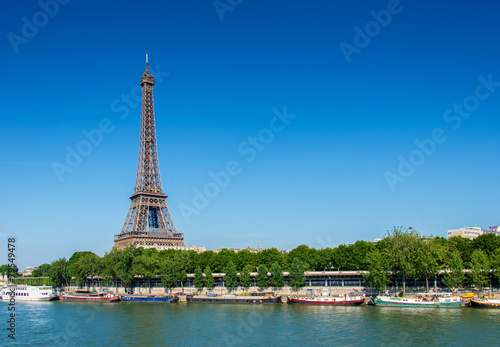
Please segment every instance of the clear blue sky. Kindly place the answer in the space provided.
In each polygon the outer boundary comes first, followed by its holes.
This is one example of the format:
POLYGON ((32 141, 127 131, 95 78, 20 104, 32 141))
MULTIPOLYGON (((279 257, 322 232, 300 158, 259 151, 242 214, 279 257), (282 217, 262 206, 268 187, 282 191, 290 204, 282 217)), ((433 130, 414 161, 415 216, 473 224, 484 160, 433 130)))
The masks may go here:
POLYGON ((6 234, 17 237, 17 262, 21 268, 71 256, 76 251, 90 250, 102 255, 113 246, 113 235, 119 233, 126 217, 135 180, 138 149, 140 109, 131 95, 128 107, 120 98, 135 92, 144 69, 144 54, 147 50, 157 78, 154 93, 161 174, 173 220, 188 245, 204 245, 209 249, 254 246, 254 241, 263 241, 262 247, 293 248, 301 244, 319 248, 381 237, 394 225, 412 226, 422 233, 445 236, 447 229, 476 225, 485 228, 499 224, 500 116, 500 29, 497 19, 500 5, 492 2, 440 1, 314 1, 232 1, 220 0, 218 13, 212 1, 62 1, 45 9, 35 2, 6 1, 0 23, 2 80, 0 87, 0 180, 2 187, 0 230, 0 263, 6 263, 6 234), (185 206, 193 206, 194 191, 214 188, 211 172, 218 172, 237 162, 239 171, 201 208, 186 218, 185 206), (70 171, 56 176, 54 162, 68 166, 67 152, 78 148, 86 154, 70 171), (84 131, 96 130, 107 119, 111 130, 86 148, 84 131), (286 125, 275 120, 274 108, 283 113, 284 107, 291 116, 286 125), (415 164, 413 169, 399 166, 402 160, 415 164), (261 139, 253 148, 249 138, 261 135, 261 139), (424 154, 415 141, 427 144, 424 154))

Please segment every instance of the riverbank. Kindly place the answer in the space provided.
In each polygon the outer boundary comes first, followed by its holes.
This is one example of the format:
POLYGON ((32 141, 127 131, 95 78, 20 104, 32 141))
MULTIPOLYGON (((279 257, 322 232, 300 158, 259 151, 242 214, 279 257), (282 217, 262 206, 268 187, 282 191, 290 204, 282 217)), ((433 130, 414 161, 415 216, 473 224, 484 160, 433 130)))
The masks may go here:
MULTIPOLYGON (((339 295, 349 293, 364 293, 368 295, 379 293, 370 288, 357 286, 334 287, 322 286, 305 286, 294 290, 294 288, 288 287, 277 288, 273 287, 262 288, 256 287, 242 288, 240 287, 232 289, 225 287, 217 287, 210 289, 205 287, 200 289, 193 287, 183 287, 174 288, 170 290, 164 287, 151 287, 151 290, 147 287, 136 287, 131 289, 126 287, 115 287, 97 286, 93 288, 97 291, 101 291, 105 290, 111 293, 125 295, 130 289, 132 294, 137 295, 143 295, 148 294, 157 295, 175 293, 195 294, 193 293, 204 294, 213 293, 222 295, 231 294, 237 295, 246 294, 265 294, 272 293, 276 295, 304 295, 312 293, 320 296, 324 289, 333 295, 339 295)), ((77 290, 82 290, 82 288, 72 286, 68 286, 63 288, 67 292, 73 292, 77 290)))
MULTIPOLYGON (((213 293, 221 295, 231 294, 238 295, 246 294, 255 295, 259 295, 270 294, 286 296, 297 295, 313 295, 320 296, 325 290, 332 296, 342 295, 350 293, 363 294, 367 296, 375 296, 380 293, 372 288, 361 286, 345 286, 341 287, 319 286, 304 286, 296 289, 289 287, 276 288, 274 287, 261 288, 254 286, 247 288, 238 287, 230 290, 229 288, 220 286, 210 289, 205 287, 200 289, 193 287, 178 287, 170 289, 163 287, 136 287, 132 288, 124 287, 118 287, 94 286, 95 291, 107 291, 114 294, 121 295, 126 295, 130 290, 133 295, 157 295, 181 293, 190 294, 206 294, 213 293)), ((387 289, 386 293, 392 296, 396 295, 402 291, 402 287, 393 287, 387 289)), ((427 292, 425 287, 412 287, 411 290, 407 290, 407 294, 427 292)), ((453 291, 453 295, 459 295, 473 291, 469 288, 462 288, 453 291)), ((63 288, 67 292, 73 292, 83 289, 75 286, 68 286, 63 288)), ((446 288, 437 288, 431 287, 429 292, 452 292, 446 288)), ((489 289, 480 292, 474 291, 475 294, 490 294, 489 289)), ((493 294, 499 294, 499 289, 494 287, 493 294)))

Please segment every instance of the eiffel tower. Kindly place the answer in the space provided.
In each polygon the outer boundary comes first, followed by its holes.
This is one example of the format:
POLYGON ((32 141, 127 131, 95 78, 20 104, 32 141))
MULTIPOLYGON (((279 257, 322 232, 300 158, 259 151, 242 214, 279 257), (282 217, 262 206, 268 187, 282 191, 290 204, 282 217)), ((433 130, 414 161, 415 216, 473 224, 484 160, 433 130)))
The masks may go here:
POLYGON ((153 101, 153 88, 155 84, 153 75, 148 71, 148 53, 146 53, 146 69, 141 78, 140 83, 142 90, 142 100, 141 117, 140 140, 137 172, 134 193, 130 196, 131 204, 124 224, 121 233, 115 236, 114 245, 118 248, 124 248, 129 245, 134 245, 138 247, 162 249, 175 248, 185 248, 183 233, 178 233, 170 215, 166 201, 167 196, 162 189, 157 149, 154 108, 153 101))

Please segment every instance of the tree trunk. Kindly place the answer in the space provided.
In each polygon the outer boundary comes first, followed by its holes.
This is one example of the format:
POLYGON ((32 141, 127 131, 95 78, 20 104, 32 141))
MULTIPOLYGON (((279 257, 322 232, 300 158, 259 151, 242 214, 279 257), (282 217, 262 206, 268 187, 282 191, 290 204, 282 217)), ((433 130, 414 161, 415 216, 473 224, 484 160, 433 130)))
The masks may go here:
POLYGON ((429 291, 429 280, 427 276, 426 278, 426 288, 427 294, 429 291))
POLYGON ((406 296, 406 282, 405 284, 406 280, 405 282, 406 278, 404 274, 403 277, 403 296, 406 296))

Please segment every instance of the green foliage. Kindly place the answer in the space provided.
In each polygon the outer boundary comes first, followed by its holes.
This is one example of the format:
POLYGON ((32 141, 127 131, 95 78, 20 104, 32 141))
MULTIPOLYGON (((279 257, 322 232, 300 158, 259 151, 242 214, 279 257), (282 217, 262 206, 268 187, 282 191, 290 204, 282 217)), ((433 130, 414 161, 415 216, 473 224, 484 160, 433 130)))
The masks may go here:
POLYGON ((387 285, 390 284, 390 274, 387 261, 388 257, 387 254, 382 254, 376 247, 366 256, 367 267, 368 273, 364 273, 363 276, 365 280, 369 286, 380 291, 385 291, 387 285))
POLYGON ((418 261, 417 268, 418 266, 417 273, 426 279, 426 287, 429 292, 429 279, 437 275, 440 271, 442 267, 442 263, 445 255, 445 249, 442 245, 441 240, 432 238, 422 239, 419 246, 421 247, 417 248, 418 253, 417 257, 418 261))
POLYGON ((204 287, 204 278, 202 269, 199 266, 195 268, 194 275, 194 281, 195 287, 200 289, 204 287))
POLYGON ((160 274, 162 285, 168 288, 171 288, 176 284, 177 280, 177 274, 179 271, 176 266, 175 262, 171 259, 167 258, 162 260, 160 264, 160 274))
POLYGON ((271 286, 278 288, 280 288, 284 286, 283 274, 281 266, 276 262, 274 263, 273 263, 269 271, 271 273, 270 282, 271 286))
POLYGON ((92 252, 88 251, 79 251, 81 252, 76 252, 72 255, 68 261, 69 265, 71 266, 75 263, 79 261, 80 259, 81 258, 87 255, 96 255, 92 252))
POLYGON ((200 253, 193 257, 193 267, 195 268, 199 266, 202 270, 203 269, 210 265, 212 259, 215 255, 216 254, 211 251, 205 251, 207 252, 200 253))
POLYGON ((175 284, 179 283, 182 285, 183 281, 187 278, 187 269, 190 265, 190 253, 183 251, 175 250, 172 257, 173 265, 172 265, 174 270, 173 277, 175 281, 175 284))
POLYGON ((421 236, 416 231, 405 229, 402 227, 393 227, 392 231, 389 231, 387 237, 390 239, 388 245, 389 265, 392 272, 399 274, 403 280, 403 288, 404 296, 406 293, 406 287, 405 282, 407 278, 417 275, 420 269, 419 267, 420 257, 422 256, 421 245, 421 236))
POLYGON ((470 282, 474 285, 481 289, 488 283, 489 279, 489 261, 487 256, 485 252, 480 249, 477 249, 472 253, 471 260, 470 282))
MULTIPOLYGON (((262 276, 263 267, 258 282, 266 288, 269 284, 279 286, 283 280, 275 272, 274 264, 280 265, 282 271, 292 272, 295 262, 301 263, 302 271, 349 270, 371 270, 373 275, 365 274, 365 279, 373 288, 383 288, 388 282, 384 268, 404 278, 425 278, 428 286, 429 280, 443 269, 449 269, 445 275, 445 280, 448 286, 459 286, 462 281, 460 271, 456 270, 461 266, 472 269, 472 253, 479 250, 483 252, 495 276, 500 278, 500 238, 492 234, 486 234, 473 240, 457 237, 448 240, 442 237, 428 238, 420 236, 417 232, 394 227, 385 238, 376 244, 359 240, 355 244, 317 250, 301 244, 286 255, 273 248, 256 253, 245 250, 237 251, 224 249, 217 253, 210 251, 200 253, 170 249, 159 252, 153 248, 146 249, 129 245, 125 250, 113 249, 101 258, 90 252, 75 252, 68 261, 60 259, 49 264, 43 264, 34 274, 48 276, 55 285, 63 285, 69 283, 72 275, 80 285, 87 278, 103 278, 104 283, 120 279, 125 285, 130 284, 135 276, 143 276, 149 283, 151 278, 161 275, 162 283, 171 287, 183 282, 187 277, 187 273, 194 273, 197 268, 202 269, 210 268, 215 272, 226 272, 224 281, 229 288, 237 287, 237 280, 233 280, 233 272, 240 272, 240 285, 248 288, 252 283, 248 273, 256 271, 259 264, 271 270, 271 278, 262 276), (228 267, 230 263, 234 264, 228 272, 228 267)), ((195 285, 203 287, 204 278, 195 277, 195 285)), ((4 264, 0 269, 0 273, 6 273, 9 267, 4 264)), ((303 281, 293 282, 294 287, 305 283, 305 277, 303 281)), ((476 270, 478 261, 477 254, 474 259, 476 270)))
POLYGON ((80 286, 88 277, 93 278, 99 274, 100 270, 100 257, 91 252, 75 252, 68 262, 69 273, 74 277, 80 286))
POLYGON ((43 264, 38 267, 38 268, 33 270, 31 276, 34 277, 39 277, 48 276, 51 265, 49 264, 43 264))
POLYGON ((334 254, 334 249, 330 248, 326 248, 318 250, 317 249, 318 261, 318 268, 315 269, 317 270, 333 270, 334 266, 333 258, 334 254))
POLYGON ((340 245, 332 251, 332 263, 333 267, 339 270, 344 270, 349 269, 350 263, 352 263, 351 258, 351 254, 350 254, 348 246, 344 245, 340 245))
POLYGON ((250 269, 246 266, 240 271, 240 275, 239 279, 241 287, 245 288, 249 288, 251 285, 251 278, 250 273, 251 273, 250 269))
POLYGON ((473 249, 472 246, 472 240, 460 236, 456 236, 451 238, 447 242, 447 246, 450 251, 456 250, 458 251, 463 262, 465 267, 468 268, 470 267, 470 262, 473 249))
POLYGON ((49 271, 49 276, 53 286, 56 287, 66 285, 70 282, 71 278, 68 262, 65 258, 60 258, 60 259, 52 262, 49 271))
POLYGON ((321 258, 316 250, 305 245, 300 245, 294 249, 288 254, 287 259, 288 268, 290 268, 292 263, 296 259, 300 260, 306 269, 312 270, 316 268, 316 265, 320 264, 321 258))
POLYGON ((224 280, 225 286, 231 289, 237 287, 238 281, 237 271, 235 266, 233 262, 231 261, 230 260, 224 269, 225 277, 224 275, 224 280))
POLYGON ((103 276, 106 282, 109 282, 109 279, 117 280, 119 276, 118 275, 118 266, 121 260, 123 251, 113 248, 110 252, 105 254, 101 261, 101 276, 103 276))
POLYGON ((376 249, 375 245, 371 242, 363 241, 358 241, 352 245, 347 246, 347 251, 349 255, 349 262, 344 266, 351 270, 366 270, 368 267, 367 258, 368 254, 376 249))
POLYGON ((465 279, 464 268, 462 259, 458 250, 454 249, 448 256, 445 267, 445 272, 443 278, 446 285, 450 288, 454 288, 461 287, 465 279))
POLYGON ((305 267, 303 263, 298 258, 294 258, 290 268, 289 274, 290 284, 296 291, 296 289, 304 284, 306 280, 306 278, 304 274, 305 270, 305 267))
POLYGON ((490 266, 494 276, 500 279, 500 248, 498 248, 491 257, 490 260, 490 266))
POLYGON ((124 285, 125 286, 131 284, 135 274, 134 275, 133 268, 134 254, 136 254, 136 247, 131 245, 123 250, 117 250, 116 252, 117 262, 115 266, 116 275, 120 278, 124 285))
POLYGON ((158 254, 153 252, 145 252, 139 256, 135 257, 132 264, 132 270, 135 275, 141 276, 145 278, 148 284, 149 291, 151 290, 150 285, 150 280, 160 272, 160 263, 158 254))
POLYGON ((269 282, 268 271, 267 267, 263 264, 261 264, 258 268, 256 279, 257 286, 261 288, 265 288, 269 286, 269 282))
POLYGON ((218 273, 223 272, 225 266, 234 258, 236 254, 233 250, 223 249, 220 252, 216 253, 212 256, 210 261, 209 264, 208 264, 214 273, 218 273))
POLYGON ((500 246, 500 237, 492 233, 490 233, 481 235, 473 240, 472 241, 472 250, 481 250, 489 257, 495 254, 495 252, 500 246))
POLYGON ((6 264, 2 265, 0 267, 0 272, 2 276, 5 276, 8 272, 8 268, 10 267, 6 264))
POLYGON ((16 278, 12 279, 12 283, 15 284, 25 284, 33 286, 55 286, 48 276, 36 277, 34 277, 30 276, 32 277, 16 278))
POLYGON ((257 259, 255 255, 256 254, 249 251, 250 250, 243 249, 236 253, 233 261, 237 269, 237 270, 241 271, 244 267, 248 265, 254 268, 258 265, 257 259))
POLYGON ((214 288, 215 284, 215 280, 213 276, 212 271, 209 266, 207 266, 204 271, 205 275, 205 279, 204 280, 205 286, 210 289, 214 288))
POLYGON ((20 276, 19 271, 17 266, 10 266, 7 264, 5 264, 0 266, 0 272, 2 275, 3 276, 7 275, 10 277, 16 278, 20 276))
POLYGON ((275 248, 271 248, 269 249, 265 249, 259 252, 255 255, 257 264, 262 264, 269 268, 271 267, 273 263, 283 264, 285 259, 284 255, 275 248))

